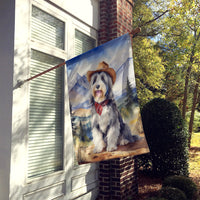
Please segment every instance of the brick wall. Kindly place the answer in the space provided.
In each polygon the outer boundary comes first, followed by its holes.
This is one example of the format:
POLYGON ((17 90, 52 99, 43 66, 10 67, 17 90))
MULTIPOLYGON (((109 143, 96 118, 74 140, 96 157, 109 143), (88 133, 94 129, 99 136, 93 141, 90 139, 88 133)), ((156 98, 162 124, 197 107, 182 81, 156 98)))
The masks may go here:
POLYGON ((99 36, 99 44, 102 44, 106 42, 122 35, 128 32, 132 32, 132 15, 133 1, 131 0, 100 0, 100 15, 99 36))
MULTIPOLYGON (((137 196, 138 192, 137 175, 137 165, 135 159, 132 157, 125 157, 127 158, 116 159, 100 162, 99 168, 99 195, 98 200, 126 200, 132 197, 132 199, 137 196)), ((100 15, 99 40, 99 44, 102 44, 108 41, 118 37, 128 32, 132 32, 132 16, 133 0, 100 0, 100 15)))

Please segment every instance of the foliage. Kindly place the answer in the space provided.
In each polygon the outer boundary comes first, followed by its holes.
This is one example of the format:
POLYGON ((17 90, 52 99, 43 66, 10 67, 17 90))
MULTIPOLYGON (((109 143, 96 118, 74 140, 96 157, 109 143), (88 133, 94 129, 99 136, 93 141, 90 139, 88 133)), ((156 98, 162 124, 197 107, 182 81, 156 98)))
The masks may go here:
MULTIPOLYGON (((138 91, 138 97, 142 106, 147 102, 154 97, 165 97, 169 100, 172 101, 182 109, 182 115, 184 119, 186 111, 193 110, 194 112, 196 106, 199 110, 200 104, 194 105, 197 102, 193 101, 195 93, 194 90, 197 78, 200 68, 200 11, 198 0, 173 0, 169 1, 159 0, 137 0, 134 5, 133 16, 133 28, 141 27, 141 32, 134 36, 133 41, 133 50, 135 65, 136 80, 138 91), (154 52, 156 52, 154 56, 161 59, 162 72, 159 73, 156 66, 154 66, 154 60, 151 65, 150 65, 154 52), (152 66, 156 68, 150 72, 152 66), (149 49, 151 50, 149 55, 149 49)), ((192 133, 193 119, 192 114, 190 120, 189 132, 192 133)))
POLYGON ((163 182, 163 187, 170 187, 177 188, 183 191, 185 194, 188 200, 196 200, 197 196, 197 187, 196 185, 190 178, 182 176, 171 176, 166 178, 165 178, 163 182))
POLYGON ((169 187, 163 187, 160 191, 160 197, 166 198, 168 200, 187 200, 186 196, 183 191, 177 188, 169 187))
POLYGON ((158 197, 152 197, 150 198, 146 199, 148 200, 168 200, 166 198, 158 197))
POLYGON ((147 174, 150 174, 152 171, 152 158, 150 153, 146 154, 142 154, 135 157, 136 161, 137 161, 137 165, 140 170, 147 174))
MULTIPOLYGON (((145 0, 141 0, 135 2, 133 10, 133 28, 140 27, 142 28, 142 32, 138 34, 138 37, 133 37, 133 53, 136 81, 138 97, 140 105, 142 106, 151 99, 155 97, 165 97, 162 93, 162 88, 164 77, 164 70, 165 72, 164 64, 160 55, 160 50, 156 46, 156 42, 149 38, 155 36, 160 32, 161 27, 157 20, 153 20, 155 15, 150 6, 149 1, 145 0), (150 24, 149 21, 153 21, 150 24)), ((157 11, 156 13, 159 14, 160 12, 157 11)))
POLYGON ((182 105, 182 101, 184 89, 184 70, 186 70, 186 68, 184 65, 180 65, 179 62, 179 60, 183 61, 181 60, 184 59, 179 56, 176 56, 178 50, 173 45, 175 44, 170 44, 171 42, 168 43, 168 46, 166 46, 165 42, 161 41, 160 40, 157 44, 161 50, 162 51, 161 54, 163 61, 164 59, 165 67, 165 72, 164 74, 165 78, 163 82, 163 86, 165 89, 165 95, 166 99, 172 102, 176 103, 176 105, 180 106, 182 105))
POLYGON ((180 112, 176 105, 164 99, 156 98, 145 104, 141 112, 144 130, 145 134, 150 150, 152 161, 152 170, 153 174, 161 177, 165 177, 171 175, 188 175, 188 151, 187 144, 188 134, 183 120, 180 112))
MULTIPOLYGON (((174 56, 176 61, 172 64, 178 68, 182 67, 182 68, 186 69, 181 73, 184 75, 184 85, 183 100, 180 99, 180 104, 182 107, 182 115, 184 119, 188 108, 193 111, 190 117, 189 130, 190 135, 189 140, 190 141, 192 131, 194 116, 196 105, 196 101, 198 90, 199 85, 196 84, 196 77, 199 76, 200 64, 200 55, 199 51, 200 45, 200 18, 199 5, 198 1, 194 0, 172 0, 169 5, 168 8, 170 11, 168 15, 165 19, 166 28, 162 35, 163 41, 165 45, 164 51, 171 55, 170 57, 174 56)), ((167 67, 169 70, 172 66, 168 65, 167 67)), ((200 81, 200 76, 198 80, 200 81)))
POLYGON ((133 13, 133 28, 140 27, 142 28, 142 32, 137 35, 139 36, 151 38, 156 36, 162 32, 164 27, 162 21, 163 17, 169 10, 166 9, 167 5, 169 4, 167 1, 163 0, 138 0, 134 2, 133 13))
POLYGON ((160 57, 159 56, 159 51, 154 47, 155 43, 149 39, 145 38, 135 38, 133 42, 134 42, 133 49, 133 53, 135 72, 136 81, 138 97, 141 106, 142 106, 151 99, 155 97, 163 97, 163 95, 161 91, 163 83, 164 75, 164 66, 160 57))

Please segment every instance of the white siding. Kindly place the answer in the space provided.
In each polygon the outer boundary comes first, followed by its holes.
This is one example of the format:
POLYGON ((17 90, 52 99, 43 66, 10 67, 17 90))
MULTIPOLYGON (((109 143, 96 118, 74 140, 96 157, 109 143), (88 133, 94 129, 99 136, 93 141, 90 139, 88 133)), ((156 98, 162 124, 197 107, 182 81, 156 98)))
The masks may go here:
POLYGON ((14 1, 8 0, 1 0, 0 11, 0 52, 0 111, 0 152, 0 200, 8 200, 9 192, 10 163, 11 145, 12 118, 12 107, 13 75, 13 68, 14 46, 14 1))
POLYGON ((99 9, 99 0, 63 0, 49 0, 53 3, 55 3, 64 9, 72 15, 80 19, 85 23, 95 28, 96 29, 98 29, 98 25, 99 9))

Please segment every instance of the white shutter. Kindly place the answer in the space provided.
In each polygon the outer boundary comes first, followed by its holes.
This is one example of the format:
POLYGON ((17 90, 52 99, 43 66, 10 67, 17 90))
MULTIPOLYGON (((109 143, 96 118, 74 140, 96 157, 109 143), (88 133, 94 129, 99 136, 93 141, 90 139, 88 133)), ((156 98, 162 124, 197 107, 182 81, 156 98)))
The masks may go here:
POLYGON ((96 44, 96 40, 83 33, 76 29, 75 32, 75 54, 76 56, 81 54, 94 48, 95 48, 96 44))
POLYGON ((31 38, 49 45, 60 48, 60 49, 64 49, 64 22, 52 16, 45 12, 34 6, 32 8, 32 12, 31 31, 31 38))
MULTIPOLYGON (((63 82, 64 68, 62 67, 55 70, 53 70, 37 78, 30 81, 30 99, 29 122, 28 152, 28 178, 32 177, 39 176, 63 169, 63 82)), ((31 77, 54 66, 64 61, 58 58, 33 50, 32 49, 31 56, 31 62, 30 71, 31 77)))

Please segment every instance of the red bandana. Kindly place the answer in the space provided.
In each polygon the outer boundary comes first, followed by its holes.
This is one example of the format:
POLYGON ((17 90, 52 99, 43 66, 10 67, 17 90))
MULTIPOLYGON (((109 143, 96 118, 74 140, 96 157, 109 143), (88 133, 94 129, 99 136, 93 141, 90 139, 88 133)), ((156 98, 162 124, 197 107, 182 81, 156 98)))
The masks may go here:
POLYGON ((102 114, 103 108, 104 106, 108 104, 109 100, 106 100, 100 103, 95 102, 95 107, 96 111, 100 116, 102 114))

